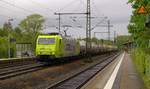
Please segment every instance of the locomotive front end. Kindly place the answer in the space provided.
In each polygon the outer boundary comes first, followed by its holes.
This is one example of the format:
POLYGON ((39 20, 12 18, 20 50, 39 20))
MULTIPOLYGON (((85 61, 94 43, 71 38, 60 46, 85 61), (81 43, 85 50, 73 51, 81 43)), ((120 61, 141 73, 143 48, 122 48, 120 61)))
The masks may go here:
POLYGON ((39 36, 36 43, 36 56, 42 57, 43 56, 51 57, 55 57, 56 47, 56 38, 53 36, 39 36))

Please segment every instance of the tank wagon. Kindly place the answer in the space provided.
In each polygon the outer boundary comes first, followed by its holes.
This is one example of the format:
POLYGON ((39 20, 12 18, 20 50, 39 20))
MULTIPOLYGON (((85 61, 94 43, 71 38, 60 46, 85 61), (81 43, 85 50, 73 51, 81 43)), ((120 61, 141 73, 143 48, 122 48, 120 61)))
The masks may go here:
MULTIPOLYGON (((96 55, 102 53, 100 54, 108 52, 117 51, 117 47, 115 46, 108 45, 104 44, 103 45, 101 44, 97 44, 93 42, 91 44, 91 48, 92 49, 88 50, 88 53, 92 55, 96 55)), ((80 45, 80 53, 83 55, 87 54, 86 53, 86 43, 83 39, 82 41, 79 41, 80 45)))
MULTIPOLYGON (((84 56, 82 55, 87 55, 86 52, 86 46, 85 48, 86 42, 84 41, 79 41, 74 39, 70 37, 64 37, 58 33, 51 33, 49 34, 40 35, 37 37, 36 44, 36 57, 40 58, 40 61, 50 61, 52 59, 58 58, 75 57, 80 55, 84 56), (43 59, 44 58, 46 59, 43 59)), ((112 51, 116 49, 108 47, 104 46, 106 47, 99 45, 94 44, 96 43, 92 43, 92 46, 89 53, 92 54, 98 54, 102 52, 112 51)))

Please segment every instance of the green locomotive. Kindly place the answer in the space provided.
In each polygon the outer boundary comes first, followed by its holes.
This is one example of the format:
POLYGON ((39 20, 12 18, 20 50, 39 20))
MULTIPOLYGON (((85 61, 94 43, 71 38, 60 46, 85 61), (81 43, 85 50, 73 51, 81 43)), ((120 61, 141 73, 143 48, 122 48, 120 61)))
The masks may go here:
POLYGON ((64 37, 57 33, 50 33, 52 34, 39 35, 36 41, 36 56, 39 57, 45 57, 53 59, 55 58, 70 57, 76 56, 80 54, 80 45, 78 41, 69 37, 64 37))

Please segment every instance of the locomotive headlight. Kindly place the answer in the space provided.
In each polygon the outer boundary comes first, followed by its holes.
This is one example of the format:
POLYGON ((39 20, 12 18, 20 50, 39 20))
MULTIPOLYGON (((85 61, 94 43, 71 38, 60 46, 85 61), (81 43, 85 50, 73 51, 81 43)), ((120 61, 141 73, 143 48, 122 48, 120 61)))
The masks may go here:
POLYGON ((52 52, 52 55, 56 54, 54 53, 56 52, 52 52))
POLYGON ((42 52, 37 52, 38 55, 42 54, 40 53, 42 52))

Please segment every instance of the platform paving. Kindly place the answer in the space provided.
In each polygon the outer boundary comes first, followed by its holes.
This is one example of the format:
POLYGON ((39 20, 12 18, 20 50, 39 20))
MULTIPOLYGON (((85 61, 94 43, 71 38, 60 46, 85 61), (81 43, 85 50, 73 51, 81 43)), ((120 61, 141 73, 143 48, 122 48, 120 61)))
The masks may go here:
POLYGON ((80 89, 148 89, 145 86, 143 81, 136 69, 129 54, 124 52, 124 53, 119 56, 116 60, 109 65, 103 70, 99 73, 92 79, 80 89))
POLYGON ((125 53, 124 59, 123 59, 121 67, 120 65, 119 73, 118 71, 117 76, 113 85, 113 88, 111 89, 146 89, 146 88, 142 79, 136 69, 129 54, 127 53, 125 53))

